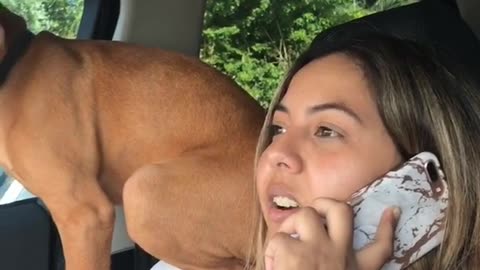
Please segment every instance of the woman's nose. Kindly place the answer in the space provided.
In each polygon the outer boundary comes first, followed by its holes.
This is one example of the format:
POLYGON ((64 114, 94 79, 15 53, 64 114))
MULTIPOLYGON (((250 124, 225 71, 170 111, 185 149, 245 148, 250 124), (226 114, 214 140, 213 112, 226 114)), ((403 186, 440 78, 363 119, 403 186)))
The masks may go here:
POLYGON ((302 160, 300 156, 298 147, 292 143, 285 140, 279 140, 271 143, 266 150, 269 164, 275 169, 279 170, 283 170, 289 173, 299 173, 302 169, 302 160))

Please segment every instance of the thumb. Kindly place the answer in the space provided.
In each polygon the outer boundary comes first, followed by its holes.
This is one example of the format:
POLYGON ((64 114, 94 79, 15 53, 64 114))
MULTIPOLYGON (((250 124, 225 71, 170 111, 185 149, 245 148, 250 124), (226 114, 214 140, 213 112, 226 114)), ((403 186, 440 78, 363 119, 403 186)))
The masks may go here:
POLYGON ((393 253, 393 245, 395 233, 395 228, 399 219, 401 212, 400 208, 396 207, 392 207, 385 210, 380 221, 375 237, 374 241, 362 249, 356 254, 356 258, 358 269, 380 269, 390 258, 393 253))

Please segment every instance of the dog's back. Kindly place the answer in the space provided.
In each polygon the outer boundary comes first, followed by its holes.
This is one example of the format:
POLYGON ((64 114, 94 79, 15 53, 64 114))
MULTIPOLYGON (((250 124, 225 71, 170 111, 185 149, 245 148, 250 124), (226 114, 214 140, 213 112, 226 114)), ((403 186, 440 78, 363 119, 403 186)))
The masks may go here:
MULTIPOLYGON (((158 49, 125 44, 117 42, 64 40, 47 33, 42 33, 34 39, 26 58, 35 60, 28 63, 19 63, 19 80, 25 80, 24 73, 29 73, 28 81, 22 89, 14 89, 29 98, 22 110, 44 106, 44 110, 34 112, 39 117, 44 113, 58 115, 57 128, 68 128, 63 122, 77 123, 76 128, 82 127, 81 133, 88 129, 95 129, 96 142, 101 156, 101 179, 109 194, 116 202, 120 202, 121 191, 119 183, 125 181, 136 169, 145 164, 160 163, 192 151, 203 151, 222 156, 239 167, 251 169, 256 141, 264 116, 264 111, 248 94, 237 86, 231 79, 196 59, 158 49)), ((78 143, 81 143, 81 136, 77 133, 78 143)), ((84 148, 90 144, 84 141, 84 148)), ((45 114, 45 119, 53 119, 45 114)))

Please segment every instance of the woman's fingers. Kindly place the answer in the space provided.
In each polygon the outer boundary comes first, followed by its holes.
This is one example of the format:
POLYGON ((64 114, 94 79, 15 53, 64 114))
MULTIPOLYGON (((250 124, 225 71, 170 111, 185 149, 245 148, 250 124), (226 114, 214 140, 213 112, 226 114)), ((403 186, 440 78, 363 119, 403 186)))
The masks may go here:
POLYGON ((286 219, 280 226, 279 231, 287 234, 303 241, 309 241, 315 239, 315 241, 320 241, 327 240, 327 234, 325 228, 325 224, 323 219, 315 209, 311 207, 303 207, 293 214, 286 219))
POLYGON ((265 262, 267 270, 299 269, 304 266, 311 265, 321 266, 326 269, 332 269, 343 264, 353 266, 357 269, 361 270, 380 269, 389 259, 392 254, 395 228, 399 215, 399 209, 390 208, 384 211, 374 241, 366 247, 354 254, 352 249, 353 229, 353 215, 351 207, 345 203, 330 199, 316 199, 311 207, 304 207, 299 209, 285 220, 280 227, 278 232, 274 234, 268 243, 265 252, 265 262))
POLYGON ((292 235, 297 235, 303 241, 319 241, 323 243, 329 242, 333 243, 340 252, 346 254, 351 251, 353 235, 353 215, 351 207, 346 203, 326 198, 318 198, 313 202, 312 207, 303 207, 283 222, 279 231, 292 235))
POLYGON ((291 260, 296 256, 292 256, 292 251, 299 249, 296 247, 300 242, 292 237, 286 233, 276 233, 269 241, 265 251, 265 266, 266 270, 277 270, 290 269, 291 265, 295 263, 291 260))
POLYGON ((317 260, 322 257, 321 246, 330 246, 330 241, 325 228, 325 224, 322 218, 316 210, 310 207, 306 207, 299 209, 285 220, 281 225, 277 233, 275 233, 269 241, 265 251, 265 265, 267 270, 277 270, 300 269, 303 264, 317 260))
POLYGON ((341 252, 345 254, 349 253, 351 249, 353 236, 353 215, 352 208, 346 203, 326 198, 318 198, 313 202, 313 206, 318 213, 326 219, 326 223, 329 239, 335 244, 337 248, 341 248, 341 252))
POLYGON ((393 253, 393 247, 395 228, 400 215, 400 209, 395 207, 396 208, 389 208, 385 210, 380 221, 374 242, 368 245, 356 253, 356 258, 358 269, 362 270, 375 269, 380 269, 390 258, 393 253))

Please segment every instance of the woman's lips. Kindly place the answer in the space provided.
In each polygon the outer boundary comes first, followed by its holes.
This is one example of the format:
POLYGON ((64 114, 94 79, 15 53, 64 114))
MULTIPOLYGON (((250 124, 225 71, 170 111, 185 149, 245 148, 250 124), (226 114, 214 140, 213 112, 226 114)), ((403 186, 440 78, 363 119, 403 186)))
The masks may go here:
POLYGON ((294 195, 290 192, 288 188, 282 185, 273 185, 268 188, 268 193, 266 205, 267 207, 265 215, 267 220, 274 223, 280 224, 287 218, 291 215, 295 213, 299 209, 300 205, 294 195), (282 198, 281 200, 277 200, 277 202, 282 201, 286 199, 291 202, 296 202, 297 207, 283 208, 279 208, 277 204, 274 202, 274 198, 282 198))
POLYGON ((299 210, 299 207, 286 209, 279 209, 272 201, 269 205, 267 211, 267 219, 272 222, 279 224, 280 224, 291 215, 295 213, 295 212, 299 210))

